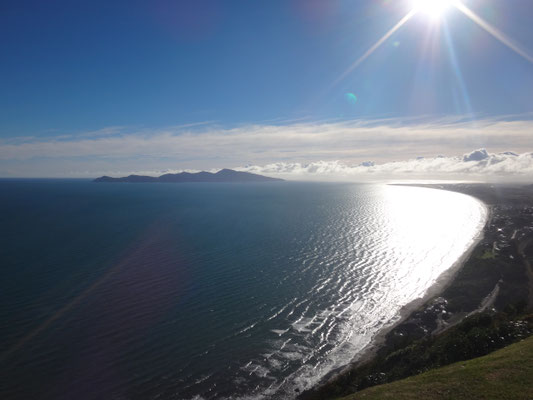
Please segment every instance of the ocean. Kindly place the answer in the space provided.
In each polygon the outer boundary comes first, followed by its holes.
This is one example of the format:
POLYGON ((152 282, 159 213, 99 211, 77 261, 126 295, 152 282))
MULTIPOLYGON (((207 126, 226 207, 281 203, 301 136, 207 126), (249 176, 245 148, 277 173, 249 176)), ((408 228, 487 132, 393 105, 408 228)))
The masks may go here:
POLYGON ((321 378, 352 361, 386 327, 398 321, 401 308, 422 295, 445 273, 477 239, 487 219, 487 209, 477 199, 461 194, 427 188, 369 184, 275 182, 256 184, 109 184, 78 180, 1 180, 0 185, 0 398, 14 399, 287 399, 319 382, 321 378))

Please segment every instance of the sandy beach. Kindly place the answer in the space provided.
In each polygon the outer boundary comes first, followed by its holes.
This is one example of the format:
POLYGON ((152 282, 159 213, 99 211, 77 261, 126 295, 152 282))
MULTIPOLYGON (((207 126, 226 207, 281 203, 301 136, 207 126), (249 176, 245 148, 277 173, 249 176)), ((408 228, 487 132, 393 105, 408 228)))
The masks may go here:
MULTIPOLYGON (((533 186, 515 186, 480 184, 452 184, 436 185, 417 185, 418 186, 458 192, 477 198, 489 209, 485 226, 472 244, 450 269, 441 275, 437 281, 426 293, 424 297, 416 300, 403 307, 400 320, 377 334, 370 346, 356 357, 352 364, 331 374, 316 389, 300 394, 299 399, 325 399, 338 392, 349 393, 354 377, 362 374, 359 370, 367 364, 380 358, 385 359, 388 355, 424 338, 433 337, 460 323, 465 318, 476 313, 489 310, 496 312, 507 310, 511 307, 533 307, 533 274, 531 270, 531 260, 533 256, 533 186)), ((383 383, 378 380, 374 384, 383 383)))

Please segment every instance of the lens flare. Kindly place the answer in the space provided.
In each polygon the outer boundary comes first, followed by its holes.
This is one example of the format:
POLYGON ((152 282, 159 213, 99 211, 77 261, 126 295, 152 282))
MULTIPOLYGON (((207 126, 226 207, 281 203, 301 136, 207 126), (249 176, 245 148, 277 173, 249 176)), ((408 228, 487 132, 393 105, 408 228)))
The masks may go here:
MULTIPOLYGON (((515 43, 508 37, 487 22, 463 4, 462 0, 406 0, 410 2, 410 10, 402 19, 387 32, 337 78, 330 86, 330 88, 334 87, 345 78, 388 40, 392 36, 415 15, 421 14, 436 22, 442 19, 446 13, 452 8, 458 10, 471 20, 477 24, 496 39, 522 57, 533 64, 533 56, 515 43)), ((397 48, 400 43, 396 40, 392 45, 397 48)))
POLYGON ((344 97, 345 97, 345 99, 349 104, 354 105, 356 104, 358 99, 357 98, 355 94, 351 93, 346 93, 344 97))
POLYGON ((465 15, 491 35, 496 39, 522 57, 531 63, 533 63, 533 55, 530 54, 515 43, 508 37, 498 30, 467 7, 460 1, 456 1, 455 5, 457 9, 461 11, 465 15))

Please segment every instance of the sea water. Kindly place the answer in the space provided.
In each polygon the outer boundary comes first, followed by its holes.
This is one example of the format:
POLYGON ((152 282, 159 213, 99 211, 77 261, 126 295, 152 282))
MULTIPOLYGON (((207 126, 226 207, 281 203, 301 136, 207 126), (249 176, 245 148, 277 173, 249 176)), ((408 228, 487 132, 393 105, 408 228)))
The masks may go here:
POLYGON ((0 397, 14 399, 180 399, 291 398, 356 357, 383 328, 398 320, 401 307, 421 296, 447 271, 474 242, 487 218, 486 208, 477 200, 461 194, 425 188, 368 184, 328 184, 288 182, 253 184, 113 184, 76 180, 5 180, 0 182, 0 397))

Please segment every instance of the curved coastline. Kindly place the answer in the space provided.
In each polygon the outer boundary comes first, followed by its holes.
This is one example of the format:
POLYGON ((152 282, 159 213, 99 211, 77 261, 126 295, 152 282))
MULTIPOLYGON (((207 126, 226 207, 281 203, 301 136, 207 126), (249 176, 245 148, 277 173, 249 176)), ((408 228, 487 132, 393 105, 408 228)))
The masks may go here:
MULTIPOLYGON (((373 355, 383 342, 387 334, 410 317, 416 311, 433 300, 441 295, 453 282, 458 273, 468 260, 476 248, 481 242, 485 235, 485 230, 489 223, 491 218, 492 211, 491 207, 478 198, 463 193, 453 192, 475 199, 485 210, 485 217, 483 222, 478 225, 478 230, 472 241, 462 254, 448 269, 444 271, 426 291, 423 296, 410 302, 402 307, 399 312, 399 319, 393 322, 388 326, 384 327, 381 331, 377 333, 368 349, 364 349, 359 356, 356 355, 352 363, 360 362, 373 355), (365 352, 369 352, 368 356, 365 352)), ((431 188, 423 186, 409 185, 407 186, 422 187, 438 190, 447 190, 449 189, 431 188)))
POLYGON ((452 285, 458 273, 468 260, 476 248, 481 243, 485 236, 485 230, 489 224, 492 216, 492 208, 480 199, 474 196, 458 192, 444 188, 438 188, 419 185, 407 185, 405 186, 421 187, 438 190, 445 190, 465 196, 470 197, 479 203, 485 210, 485 217, 483 222, 479 223, 477 232, 470 244, 456 261, 436 279, 434 283, 427 289, 425 294, 421 298, 416 299, 402 307, 400 311, 400 320, 385 328, 389 331, 410 317, 412 313, 442 294, 448 287, 452 285))
MULTIPOLYGON (((481 243, 485 236, 485 232, 492 218, 492 207, 478 197, 448 188, 431 185, 413 184, 391 184, 391 185, 415 187, 438 190, 443 190, 470 197, 480 204, 485 210, 485 215, 483 222, 479 223, 477 233, 472 237, 472 241, 461 255, 448 269, 441 273, 435 281, 426 291, 423 296, 413 300, 405 305, 400 309, 396 319, 392 320, 371 338, 371 342, 353 357, 350 363, 344 366, 331 371, 327 374, 312 388, 297 396, 299 400, 313 399, 312 395, 317 390, 341 376, 376 357, 378 351, 384 347, 387 340, 387 336, 397 328, 413 317, 413 315, 421 309, 428 306, 444 292, 449 287, 453 284, 457 275, 465 265, 474 251, 481 243)), ((444 329, 445 330, 463 320, 468 315, 464 315, 459 319, 455 321, 444 329)), ((427 332, 428 336, 434 332, 427 332)))

